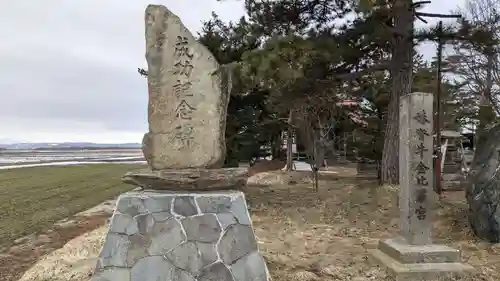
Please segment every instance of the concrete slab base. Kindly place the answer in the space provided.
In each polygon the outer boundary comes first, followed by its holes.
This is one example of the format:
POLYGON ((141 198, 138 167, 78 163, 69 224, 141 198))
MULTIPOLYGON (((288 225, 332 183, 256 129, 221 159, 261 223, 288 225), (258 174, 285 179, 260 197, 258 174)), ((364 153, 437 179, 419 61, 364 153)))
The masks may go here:
POLYGON ((444 280, 451 280, 452 278, 469 275, 475 272, 474 267, 459 262, 460 254, 458 250, 442 245, 414 245, 406 244, 402 237, 393 239, 383 240, 379 242, 378 249, 370 250, 371 254, 375 261, 387 269, 389 273, 395 277, 397 281, 444 280))
POLYGON ((159 191, 128 192, 120 196, 93 276, 91 281, 208 281, 212 280, 225 281, 248 281, 257 280, 268 281, 270 278, 265 261, 259 252, 244 194, 238 191, 203 192, 191 193, 159 191))

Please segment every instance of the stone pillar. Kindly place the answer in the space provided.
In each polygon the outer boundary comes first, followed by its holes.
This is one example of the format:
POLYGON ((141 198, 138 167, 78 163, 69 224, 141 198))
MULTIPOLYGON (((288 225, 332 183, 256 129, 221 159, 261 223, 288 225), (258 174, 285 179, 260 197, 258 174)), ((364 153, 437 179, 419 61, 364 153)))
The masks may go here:
POLYGON ((400 206, 400 235, 406 239, 408 243, 415 245, 425 245, 431 243, 431 238, 432 214, 428 212, 434 208, 435 198, 433 191, 433 132, 433 116, 432 112, 433 104, 433 98, 432 94, 415 93, 406 97, 402 97, 400 105, 400 115, 399 119, 400 133, 399 160, 400 178, 400 194, 399 198, 400 206))
POLYGON ((471 272, 473 268, 459 262, 460 255, 459 251, 444 245, 432 244, 431 234, 436 195, 433 191, 433 99, 433 95, 429 93, 413 93, 401 98, 399 118, 400 126, 400 142, 399 147, 400 191, 399 201, 400 213, 399 236, 392 239, 380 241, 377 249, 372 251, 373 256, 393 274, 397 280, 433 280, 437 278, 450 278, 465 272, 471 272))
POLYGON ((244 195, 240 190, 247 181, 247 169, 221 169, 225 156, 225 124, 231 86, 229 71, 220 66, 208 49, 197 41, 176 15, 162 5, 148 5, 145 14, 146 38, 146 57, 148 64, 148 90, 149 94, 148 113, 149 130, 143 138, 143 153, 150 168, 142 171, 126 173, 122 181, 144 188, 139 192, 131 192, 120 196, 92 281, 266 281, 270 279, 265 261, 259 253, 244 195))

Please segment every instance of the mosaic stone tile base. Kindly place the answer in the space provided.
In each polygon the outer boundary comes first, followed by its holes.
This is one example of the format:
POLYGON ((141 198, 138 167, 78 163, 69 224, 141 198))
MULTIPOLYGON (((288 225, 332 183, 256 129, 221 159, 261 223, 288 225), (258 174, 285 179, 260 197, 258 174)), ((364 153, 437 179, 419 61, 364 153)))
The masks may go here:
POLYGON ((118 200, 116 209, 111 221, 110 228, 104 243, 92 281, 236 281, 266 281, 270 279, 265 261, 259 252, 244 194, 238 191, 232 191, 213 193, 163 193, 144 191, 123 194, 118 200))

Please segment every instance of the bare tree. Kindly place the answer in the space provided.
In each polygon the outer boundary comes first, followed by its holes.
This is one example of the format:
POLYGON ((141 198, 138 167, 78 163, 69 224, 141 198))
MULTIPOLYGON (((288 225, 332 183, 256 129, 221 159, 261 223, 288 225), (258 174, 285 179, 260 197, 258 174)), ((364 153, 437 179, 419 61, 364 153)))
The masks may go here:
POLYGON ((289 116, 287 122, 287 137, 286 141, 287 145, 286 158, 286 171, 292 171, 293 169, 293 157, 292 159, 293 153, 293 138, 294 133, 293 122, 293 109, 289 109, 289 116))
POLYGON ((315 190, 318 191, 318 173, 320 169, 325 161, 325 155, 331 143, 328 139, 329 131, 333 128, 328 125, 331 121, 332 117, 339 108, 335 106, 336 102, 336 97, 327 95, 320 97, 306 97, 301 106, 297 106, 295 111, 293 120, 296 124, 297 131, 300 133, 301 139, 305 146, 312 172, 313 172, 315 190))
POLYGON ((451 71, 455 76, 456 83, 459 87, 459 94, 468 97, 474 101, 473 106, 478 111, 479 133, 500 113, 500 49, 498 45, 500 42, 500 0, 468 0, 464 9, 460 11, 464 18, 461 23, 461 29, 473 40, 463 40, 456 42, 453 46, 453 52, 447 59, 451 71))

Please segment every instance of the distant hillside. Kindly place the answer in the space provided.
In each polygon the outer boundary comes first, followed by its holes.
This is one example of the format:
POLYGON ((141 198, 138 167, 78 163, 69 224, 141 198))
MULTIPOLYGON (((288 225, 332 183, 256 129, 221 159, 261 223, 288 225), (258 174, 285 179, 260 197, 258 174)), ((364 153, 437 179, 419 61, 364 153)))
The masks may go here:
POLYGON ((116 149, 123 148, 141 148, 141 143, 133 143, 111 144, 105 144, 85 142, 65 142, 63 143, 18 143, 4 144, 0 144, 0 149, 99 149, 99 148, 103 149, 118 148, 116 149))

